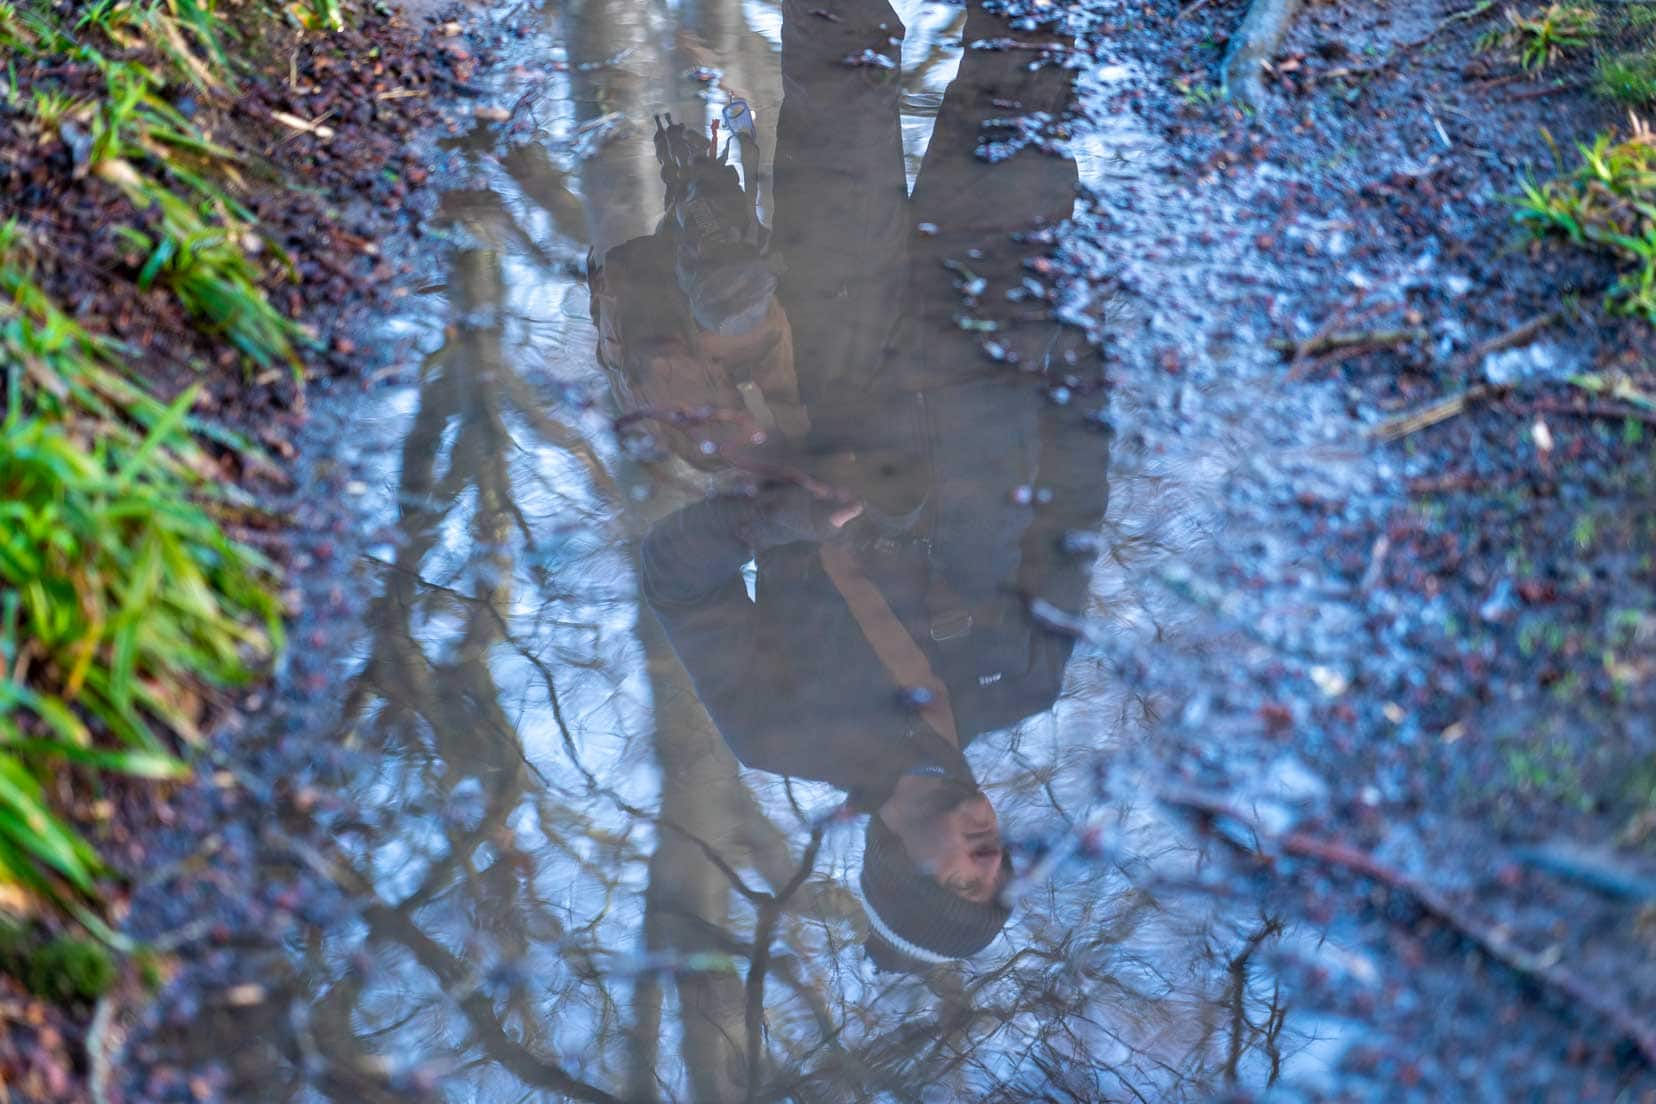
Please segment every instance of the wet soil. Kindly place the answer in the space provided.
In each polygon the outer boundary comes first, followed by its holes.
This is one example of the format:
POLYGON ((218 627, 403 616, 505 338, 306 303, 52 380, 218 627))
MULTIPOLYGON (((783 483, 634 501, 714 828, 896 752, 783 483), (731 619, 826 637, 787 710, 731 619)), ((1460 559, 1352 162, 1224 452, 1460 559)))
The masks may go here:
MULTIPOLYGON (((234 196, 256 215, 257 253, 271 259, 265 286, 278 308, 310 330, 314 344, 303 351, 307 375, 360 372, 366 358, 348 336, 367 314, 408 291, 396 283, 410 268, 386 255, 422 235, 430 198, 419 199, 428 174, 419 139, 447 125, 438 103, 454 112, 478 64, 456 24, 432 18, 396 17, 385 11, 362 11, 348 29, 328 36, 312 35, 260 16, 234 31, 249 41, 231 86, 205 91, 181 83, 167 90, 170 103, 240 157, 234 196), (279 121, 278 113, 319 126, 308 132, 279 121)), ((91 334, 116 338, 138 352, 146 379, 164 396, 200 379, 207 385, 198 409, 235 429, 265 429, 267 444, 285 454, 284 434, 261 419, 281 419, 297 405, 299 388, 284 364, 260 371, 230 346, 194 323, 165 287, 138 288, 143 260, 107 229, 114 225, 144 226, 146 218, 118 188, 85 171, 72 146, 59 135, 37 144, 14 130, 0 162, 5 217, 17 219, 43 251, 34 277, 57 302, 67 304, 91 334)), ((16 81, 33 92, 90 99, 101 90, 102 78, 94 64, 71 58, 39 56, 16 63, 16 81)))
MULTIPOLYGON (((1649 1028, 1656 999, 1649 953, 1649 872, 1652 463, 1645 412, 1593 403, 1565 381, 1572 373, 1625 372, 1647 390, 1652 379, 1649 326, 1605 315, 1597 303, 1611 273, 1589 260, 1534 246, 1512 230, 1507 202, 1522 175, 1554 171, 1546 134, 1586 135, 1614 125, 1613 111, 1577 94, 1586 63, 1536 82, 1478 51, 1476 24, 1437 31, 1452 5, 1390 15, 1339 5, 1310 11, 1293 33, 1264 125, 1235 125, 1223 108, 1183 103, 1177 85, 1139 85, 1125 97, 1166 141, 1176 196, 1224 210, 1218 259, 1200 232, 1157 242, 1167 253, 1133 292, 1164 300, 1163 272, 1212 271, 1168 312, 1151 306, 1150 348, 1124 358, 1146 379, 1160 362, 1174 418, 1150 411, 1149 449, 1186 453, 1195 419, 1223 418, 1238 366, 1234 346, 1281 334, 1299 341, 1336 329, 1421 328, 1419 340, 1378 354, 1278 359, 1264 370, 1292 408, 1317 392, 1345 417, 1319 411, 1316 453, 1280 467, 1256 453, 1232 474, 1230 501, 1211 508, 1213 565, 1191 577, 1188 553, 1176 567, 1180 591, 1207 585, 1207 598, 1242 630, 1220 665, 1198 663, 1162 686, 1181 714, 1156 732, 1206 785, 1246 790, 1245 746, 1268 759, 1284 748, 1329 785, 1315 833, 1352 843, 1466 902, 1467 924, 1391 924, 1388 992, 1374 1021, 1396 1025, 1353 1048, 1347 1085, 1419 1083, 1465 1098, 1615 1098, 1627 1026, 1649 1028), (1538 986, 1571 1028, 1529 1026, 1514 1004, 1532 999, 1535 977, 1486 967, 1465 940, 1464 928, 1498 930, 1581 984, 1538 986), (1490 393, 1457 418, 1377 448, 1363 438, 1386 419, 1467 389, 1490 393), (1156 315, 1184 311, 1225 318, 1225 355, 1215 356, 1175 323, 1158 350, 1156 315), (1356 59, 1379 70, 1355 85, 1324 76, 1356 59), (1421 958, 1467 963, 1475 981, 1425 969, 1421 958), (1584 1011, 1581 991, 1602 995, 1621 1027, 1584 1011), (1586 309, 1530 327, 1576 297, 1586 309)), ((1112 37, 1137 73, 1176 73, 1198 86, 1204 69, 1189 64, 1226 25, 1222 12, 1112 37)), ((1313 908, 1331 908, 1322 871, 1310 871, 1313 908)), ((1290 448, 1310 446, 1300 425, 1290 448)))
MULTIPOLYGON (((1000 6, 994 28, 947 6, 683 4, 671 16, 611 4, 472 12, 465 25, 501 62, 477 80, 485 118, 420 164, 443 198, 393 307, 355 339, 397 370, 315 389, 290 499, 296 643, 271 684, 224 726, 212 780, 168 806, 172 827, 146 835, 129 930, 170 946, 175 973, 156 1002, 113 1002, 97 1065, 121 1099, 929 1099, 1652 1100, 1653 902, 1653 465, 1646 421, 1567 384, 1572 372, 1625 370, 1650 394, 1649 326, 1601 313, 1604 265, 1519 239, 1504 200, 1523 171, 1551 166, 1543 133, 1585 136, 1616 120, 1584 93, 1530 82, 1475 49, 1482 27, 1438 3, 1391 13, 1345 2, 1309 7, 1290 36, 1258 119, 1208 97, 1238 6, 1098 3, 1053 17, 1049 5, 1000 6), (894 536, 910 503, 963 503, 957 550, 932 533, 934 569, 967 595, 1010 555, 1017 586, 987 589, 968 646, 1002 664, 994 626, 1061 656, 1062 684, 966 742, 970 773, 995 804, 1021 877, 1012 921, 981 955, 912 976, 874 971, 858 886, 863 836, 827 766, 808 758, 788 783, 740 733, 750 710, 787 702, 802 733, 858 709, 876 730, 922 700, 878 684, 822 707, 810 693, 853 670, 854 637, 789 688, 727 633, 710 647, 646 583, 650 542, 700 506, 807 476, 858 490, 894 536), (587 276, 654 228, 664 201, 648 120, 663 110, 700 127, 737 94, 758 119, 757 210, 772 232, 811 449, 749 452, 695 412, 617 431, 637 378, 596 359, 605 310, 587 276), (885 359, 932 411, 927 462, 885 440, 872 468, 825 445, 885 424, 898 398, 834 368, 885 359), (1421 333, 1387 348, 1293 357, 1270 342, 1402 327, 1421 333), (1387 443, 1376 427, 1471 386, 1465 412, 1387 443), (871 194, 900 164, 912 197, 871 194), (1074 81, 1075 100, 1051 104, 1052 76, 1074 81), (990 535, 1036 533, 1015 557, 990 535), (1570 299, 1579 309, 1525 331, 1570 299)), ((806 576, 760 551, 745 572, 755 608, 803 590, 806 576)), ((957 622, 934 609, 929 652, 946 667, 957 622)), ((797 616, 827 641, 826 603, 805 602, 797 616)), ((642 314, 672 312, 669 279, 642 314)))

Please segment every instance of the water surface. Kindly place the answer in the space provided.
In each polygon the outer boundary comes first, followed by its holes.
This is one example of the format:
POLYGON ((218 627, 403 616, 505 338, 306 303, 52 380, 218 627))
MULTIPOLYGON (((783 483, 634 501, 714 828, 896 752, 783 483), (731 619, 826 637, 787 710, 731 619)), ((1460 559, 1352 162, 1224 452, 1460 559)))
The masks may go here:
MULTIPOLYGON (((1193 837, 1132 767, 1131 733, 1144 708, 1096 626, 1126 608, 1123 562, 1135 539, 1112 510, 1112 398, 1083 327, 1066 325, 1050 259, 1082 178, 1108 187, 1111 151, 1053 147, 1041 126, 1070 109, 1071 73, 1051 61, 1064 40, 1025 27, 1012 49, 965 48, 1010 34, 998 16, 945 4, 684 1, 670 7, 591 1, 548 9, 497 89, 512 114, 448 142, 445 267, 386 328, 424 353, 416 381, 360 400, 339 453, 363 476, 345 488, 379 538, 351 574, 373 597, 310 687, 345 757, 292 780, 308 833, 272 824, 260 845, 272 886, 305 869, 336 888, 259 959, 270 992, 255 1012, 217 1008, 161 1043, 224 1064, 233 1098, 529 1100, 1176 1099, 1318 1075, 1343 1029, 1295 1001, 1296 978, 1363 963, 1210 871, 1193 837), (746 103, 754 128, 727 149, 735 101, 746 103)), ((246 737, 253 745, 290 735, 274 720, 246 737)))

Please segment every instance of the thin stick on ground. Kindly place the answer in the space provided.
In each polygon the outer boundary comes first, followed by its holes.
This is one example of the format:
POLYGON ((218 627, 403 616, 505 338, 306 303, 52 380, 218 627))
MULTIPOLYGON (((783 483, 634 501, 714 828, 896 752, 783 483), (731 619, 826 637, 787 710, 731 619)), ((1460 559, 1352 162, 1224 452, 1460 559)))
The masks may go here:
POLYGON ((1487 385, 1474 385, 1457 394, 1436 401, 1423 408, 1386 420, 1375 427, 1370 434, 1378 441, 1392 441, 1452 418, 1463 412, 1469 404, 1489 398, 1501 390, 1487 385))
POLYGON ((1299 341, 1285 338, 1272 339, 1269 343, 1272 348, 1289 354, 1291 359, 1296 360, 1315 357, 1334 351, 1361 348, 1378 348, 1424 341, 1429 335, 1427 330, 1421 327, 1403 328, 1368 331, 1342 331, 1319 335, 1299 341))
POLYGON ((1547 413, 1559 415, 1616 420, 1630 419, 1648 425, 1656 425, 1656 412, 1636 407, 1603 402, 1590 402, 1577 405, 1555 400, 1538 400, 1521 408, 1522 413, 1547 413))
POLYGON ((88 1083, 93 1104, 107 1104, 110 1100, 109 1088, 115 1063, 118 1056, 119 1044, 111 1045, 110 1034, 115 1014, 115 1002, 112 994, 106 993, 97 1003, 85 1042, 89 1070, 88 1083))
POLYGON ((1274 867, 1274 856, 1281 855, 1314 860, 1349 871, 1409 897, 1422 910, 1516 974, 1563 997, 1607 1021, 1632 1045, 1647 1064, 1656 1069, 1656 1025, 1629 1008, 1625 1003, 1545 957, 1524 949, 1497 927, 1480 921, 1439 891, 1353 847, 1298 831, 1273 833, 1222 800, 1197 793, 1163 793, 1160 798, 1166 805, 1198 813, 1207 819, 1229 819, 1248 828, 1257 845, 1250 849, 1226 834, 1223 838, 1241 851, 1261 858, 1267 867, 1274 867))
MULTIPOLYGON (((1432 29, 1420 37, 1401 43, 1395 50, 1379 61, 1371 64, 1336 67, 1321 74, 1322 79, 1347 78, 1369 76, 1392 68, 1449 27, 1461 22, 1477 18, 1493 10, 1495 6, 1492 0, 1478 0, 1469 7, 1453 13, 1440 20, 1432 29)), ((1490 82, 1489 86, 1523 78, 1527 74, 1519 73, 1490 82)))
POLYGON ((1210 0, 1192 0, 1192 2, 1186 5, 1173 20, 1175 24, 1180 22, 1204 8, 1212 1, 1210 0))
POLYGON ((1491 354, 1528 343, 1544 331, 1566 317, 1566 310, 1558 309, 1539 315, 1473 347, 1465 357, 1467 363, 1476 363, 1491 354))
MULTIPOLYGON (((1433 402, 1424 407, 1383 421, 1370 432, 1378 441, 1393 441, 1461 414, 1471 404, 1497 397, 1509 389, 1486 384, 1475 384, 1456 394, 1433 402)), ((1473 347, 1462 359, 1462 364, 1470 370, 1491 354, 1530 343, 1545 330, 1568 317, 1566 310, 1558 309, 1532 318, 1473 347)))

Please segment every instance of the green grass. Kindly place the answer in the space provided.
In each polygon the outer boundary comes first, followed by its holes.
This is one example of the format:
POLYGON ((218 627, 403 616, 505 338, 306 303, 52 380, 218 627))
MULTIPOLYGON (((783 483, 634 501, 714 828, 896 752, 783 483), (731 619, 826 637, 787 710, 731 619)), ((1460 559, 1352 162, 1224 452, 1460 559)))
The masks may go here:
MULTIPOLYGON (((197 475, 205 455, 185 423, 194 388, 168 406, 146 396, 102 361, 119 350, 96 340, 49 304, 21 270, 0 267, 0 364, 8 366, 4 421, 0 421, 0 879, 37 890, 91 892, 99 866, 88 848, 51 812, 38 779, 64 763, 151 777, 177 777, 184 768, 169 753, 161 734, 193 735, 195 720, 182 689, 199 683, 226 685, 241 681, 282 639, 272 569, 259 555, 228 540, 213 519, 214 493, 197 475)), ((15 224, 0 229, 0 244, 18 235, 15 224)))
POLYGON ((1607 37, 1612 40, 1597 61, 1593 88, 1596 95, 1634 109, 1656 104, 1656 2, 1616 4, 1607 9, 1608 19, 1607 37))
POLYGON ((1479 43, 1481 50, 1506 52, 1527 71, 1539 71, 1560 60, 1563 55, 1586 48, 1599 34, 1599 18, 1596 10, 1583 4, 1559 2, 1526 14, 1511 7, 1505 10, 1506 25, 1483 36, 1479 43))
POLYGON ((1181 78, 1174 81, 1174 89, 1179 94, 1184 105, 1188 107, 1205 107, 1221 102, 1223 97, 1217 88, 1197 80, 1181 78))
POLYGON ((105 95, 97 102, 71 101, 53 89, 36 90, 25 104, 25 125, 46 141, 69 121, 89 132, 88 170, 120 191, 143 216, 143 225, 115 228, 138 256, 137 282, 143 290, 156 283, 168 288, 201 327, 224 337, 251 364, 261 368, 283 362, 299 373, 300 330, 273 307, 261 287, 262 271, 247 250, 256 236, 252 215, 213 179, 234 169, 238 155, 216 144, 164 98, 169 83, 188 82, 207 92, 222 84, 214 59, 224 56, 209 8, 156 2, 139 6, 95 6, 82 15, 71 33, 36 14, 26 18, 15 8, 0 8, 0 42, 21 50, 66 53, 96 67, 105 78, 105 95), (92 42, 102 37, 110 47, 132 49, 146 41, 158 43, 165 61, 159 64, 115 58, 92 42))
POLYGON ((238 241, 238 227, 228 214, 217 221, 207 221, 195 206, 127 169, 124 162, 107 162, 103 167, 106 177, 119 182, 137 202, 147 201, 156 218, 150 230, 119 226, 116 232, 144 258, 136 282, 143 291, 158 282, 168 287, 203 328, 222 336, 250 361, 264 368, 277 361, 288 363, 298 377, 301 368, 294 348, 300 334, 292 322, 275 310, 259 285, 261 275, 238 241))
POLYGON ((343 28, 343 13, 337 0, 309 0, 304 6, 294 4, 289 10, 296 10, 296 16, 302 24, 311 29, 327 29, 338 30, 343 28))
POLYGON ((1530 179, 1522 182, 1516 218, 1538 236, 1558 239, 1614 257, 1621 272, 1608 297, 1612 308, 1656 323, 1656 133, 1635 117, 1628 137, 1600 134, 1591 145, 1577 146, 1581 163, 1575 170, 1543 184, 1530 179))
MULTIPOLYGON (((227 538, 219 520, 246 498, 222 479, 215 451, 254 452, 245 441, 192 415, 196 387, 165 403, 146 386, 145 351, 88 330, 50 293, 47 241, 54 229, 13 220, 0 224, 0 881, 63 905, 102 938, 113 938, 93 911, 104 867, 56 803, 66 771, 83 787, 101 772, 174 779, 187 773, 178 751, 195 738, 204 691, 245 682, 282 644, 276 572, 259 554, 227 538)), ((0 0, 0 113, 23 148, 71 133, 77 185, 126 202, 121 221, 107 229, 126 250, 125 268, 101 278, 168 291, 200 333, 234 350, 247 371, 287 364, 301 381, 302 331, 275 308, 265 289, 294 270, 235 194, 244 160, 171 105, 184 85, 209 109, 234 95, 232 50, 239 39, 208 0, 101 0, 77 7, 38 0, 0 0), (93 73, 102 90, 69 95, 49 76, 35 88, 19 81, 32 58, 93 73)), ((308 0, 287 15, 309 26, 340 27, 337 0, 308 0)), ((55 953, 40 957, 56 975, 69 970, 55 953)), ((77 993, 93 988, 95 969, 71 987, 77 993)))
POLYGON ((1595 76, 1594 89, 1601 97, 1634 107, 1643 106, 1656 102, 1656 49, 1644 49, 1604 56, 1599 62, 1595 76))

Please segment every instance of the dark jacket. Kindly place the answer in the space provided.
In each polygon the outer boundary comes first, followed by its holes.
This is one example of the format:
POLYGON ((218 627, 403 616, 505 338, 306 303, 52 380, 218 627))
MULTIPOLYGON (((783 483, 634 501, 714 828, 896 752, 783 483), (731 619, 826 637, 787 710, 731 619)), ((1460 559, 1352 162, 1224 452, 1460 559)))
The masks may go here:
MULTIPOLYGON (((1106 496, 1107 443, 1075 409, 1048 404, 1029 379, 982 355, 986 326, 1006 359, 1037 367, 1069 347, 1053 322, 1031 322, 1028 307, 1008 292, 1023 286, 1028 246, 1012 236, 1039 221, 1051 226, 1069 215, 1077 174, 1072 160, 1031 150, 985 158, 979 143, 1004 135, 995 122, 1008 100, 1061 115, 1070 96, 1068 74, 1054 66, 1033 73, 1017 51, 968 50, 939 114, 912 196, 905 186, 898 81, 848 75, 840 60, 868 49, 889 50, 902 25, 885 0, 847 0, 824 22, 806 0, 784 0, 782 102, 775 162, 773 254, 784 272, 777 295, 788 321, 808 431, 784 466, 855 495, 868 509, 845 533, 826 533, 821 508, 798 486, 700 502, 661 521, 643 543, 645 592, 723 737, 748 767, 830 782, 867 808, 878 803, 904 771, 929 764, 969 777, 963 756, 913 708, 821 559, 820 538, 842 541, 946 690, 960 746, 1053 705, 1074 640, 1034 623, 1027 604, 1036 595, 1066 610, 1084 606, 1087 563, 1059 551, 1064 532, 1097 528, 1106 496), (757 566, 752 601, 741 574, 749 559, 757 566)), ((999 34, 999 22, 973 7, 966 40, 999 34)))
POLYGON ((930 763, 969 776, 959 753, 919 718, 821 561, 819 538, 849 541, 857 563, 926 656, 947 691, 962 748, 983 732, 1001 729, 1053 705, 1074 640, 1037 625, 1026 611, 1029 595, 1072 606, 1083 598, 1086 567, 1058 549, 1063 531, 1095 524, 1104 504, 1101 441, 1068 419, 1076 438, 1060 439, 1058 412, 1040 409, 1028 387, 989 382, 893 398, 883 422, 908 422, 919 439, 908 463, 922 476, 925 493, 910 523, 898 530, 862 518, 843 534, 826 533, 825 508, 799 487, 772 488, 755 496, 723 495, 689 506, 661 521, 644 540, 642 585, 721 734, 748 767, 832 783, 865 804, 877 804, 904 771, 930 763), (1055 490, 1052 503, 1024 502, 1014 489, 1039 485, 1055 490), (741 570, 750 559, 756 563, 754 597, 750 600, 741 570), (1091 471, 1060 463, 1065 446, 1090 445, 1069 457, 1091 471))

